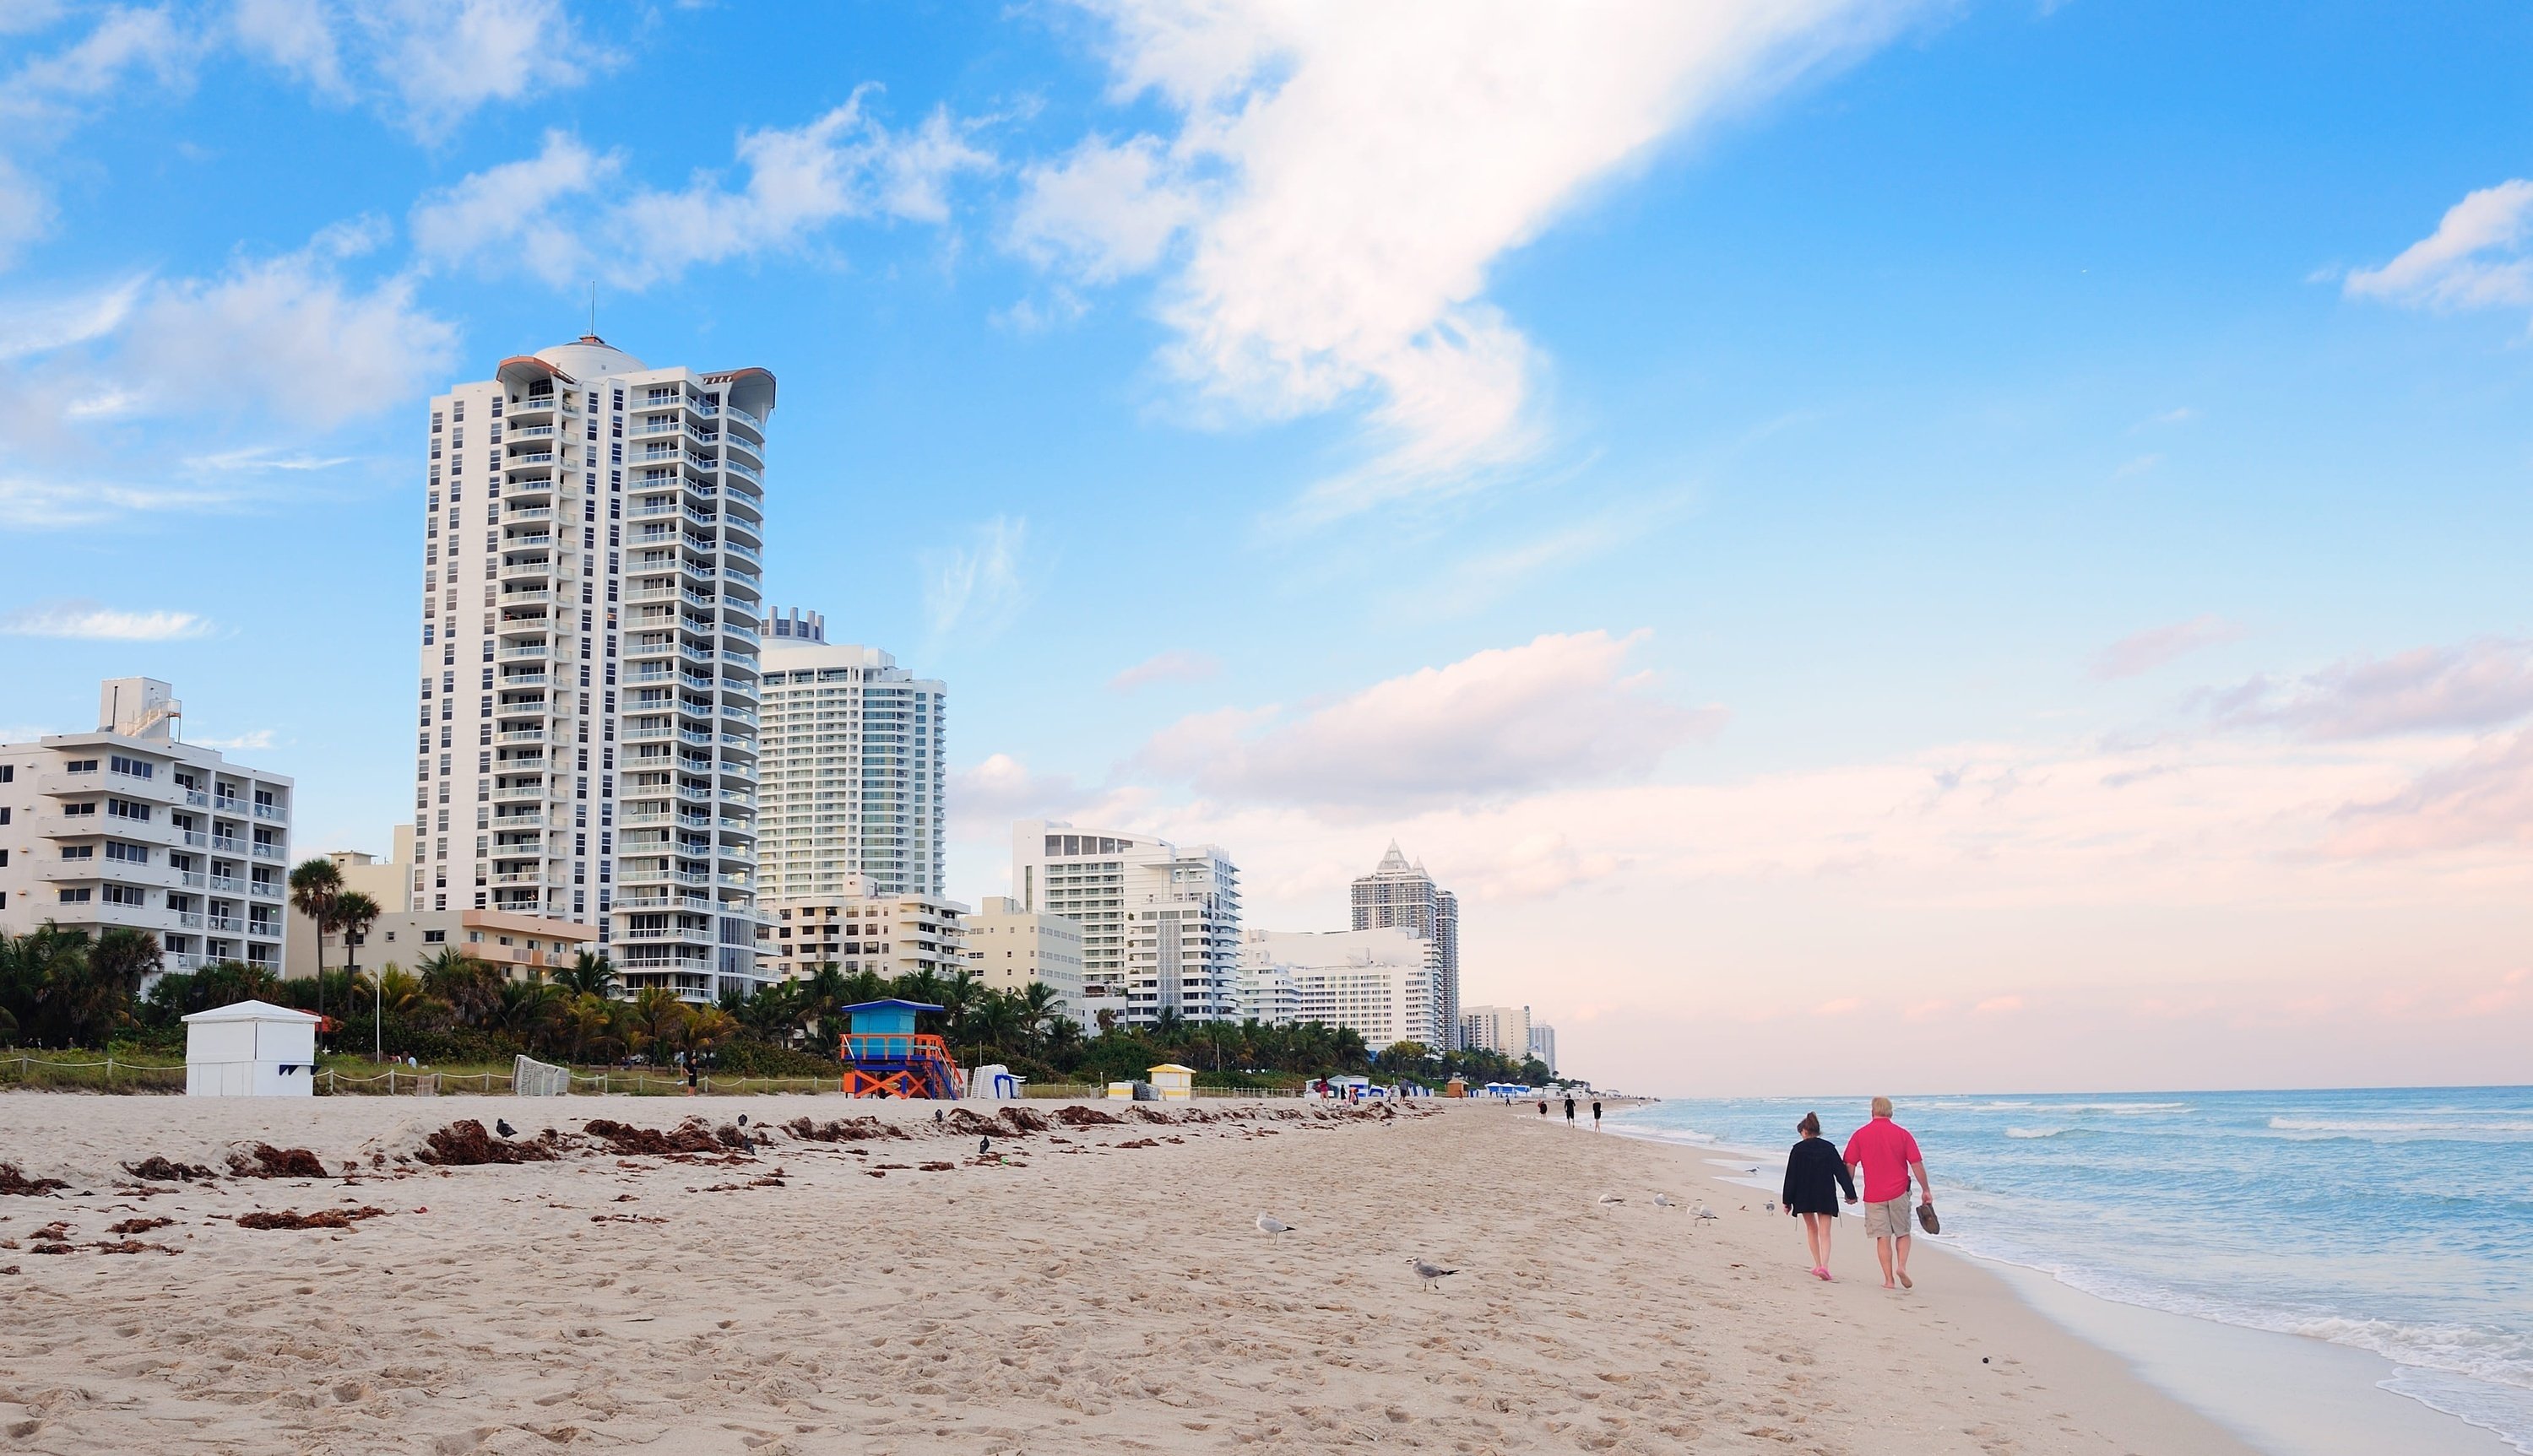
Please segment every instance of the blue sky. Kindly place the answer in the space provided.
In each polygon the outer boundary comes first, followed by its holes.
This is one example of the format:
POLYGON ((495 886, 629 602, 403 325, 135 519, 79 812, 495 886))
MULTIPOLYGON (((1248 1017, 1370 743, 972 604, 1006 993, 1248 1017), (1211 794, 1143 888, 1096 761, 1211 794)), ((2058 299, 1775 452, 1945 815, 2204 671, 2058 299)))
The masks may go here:
POLYGON ((1395 837, 1468 899, 1468 1000, 1532 1003, 1584 1071, 1667 1091, 2502 1079, 2532 1024, 2533 626, 2526 604, 2533 17, 2499 7, 1979 5, 1268 7, 1123 0, 990 7, 574 8, 532 0, 116 8, 21 2, 0 25, 0 731, 85 727, 98 676, 140 671, 177 682, 191 734, 300 776, 309 843, 382 848, 399 803, 425 399, 436 388, 582 330, 595 279, 601 334, 652 362, 776 372, 769 588, 953 685, 954 896, 1001 892, 1008 818, 1047 813, 1223 843, 1246 870, 1256 924, 1334 926, 1344 883, 1395 837))

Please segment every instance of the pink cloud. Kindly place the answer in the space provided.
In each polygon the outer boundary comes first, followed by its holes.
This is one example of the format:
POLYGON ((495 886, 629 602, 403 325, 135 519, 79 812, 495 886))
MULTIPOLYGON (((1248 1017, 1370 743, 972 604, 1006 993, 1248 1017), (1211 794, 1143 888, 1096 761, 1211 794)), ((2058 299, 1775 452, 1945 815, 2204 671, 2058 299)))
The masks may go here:
POLYGON ((2201 648, 2238 638, 2243 634, 2239 627, 2213 615, 2202 615, 2191 619, 2140 631, 2104 649, 2094 660, 2090 674, 2097 679, 2110 680, 2137 676, 2201 648))
POLYGON ((2276 727, 2310 740, 2324 741, 2492 727, 2509 723, 2533 711, 2533 643, 2512 639, 2484 639, 2456 648, 2423 647, 2381 659, 2347 659, 2288 683, 2258 676, 2209 698, 2217 723, 2228 728, 2276 727))

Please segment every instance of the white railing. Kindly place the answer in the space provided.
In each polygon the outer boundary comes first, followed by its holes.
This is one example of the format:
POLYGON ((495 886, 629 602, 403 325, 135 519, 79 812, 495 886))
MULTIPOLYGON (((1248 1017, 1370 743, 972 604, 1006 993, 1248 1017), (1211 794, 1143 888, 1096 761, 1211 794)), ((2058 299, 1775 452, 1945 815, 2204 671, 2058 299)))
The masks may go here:
POLYGON ((256 857, 276 860, 286 859, 286 852, 282 845, 267 844, 257 844, 252 846, 252 854, 256 857))
POLYGON ((204 873, 196 871, 181 871, 180 876, 180 883, 187 888, 202 889, 206 887, 206 877, 204 873))
POLYGON ((255 896, 269 899, 278 899, 281 895, 281 887, 276 883, 268 881, 250 881, 250 893, 255 896))
POLYGON ((178 912, 177 918, 181 927, 193 930, 199 930, 205 927, 206 917, 202 912, 178 912))
MULTIPOLYGON (((216 851, 232 853, 243 852, 243 843, 235 838, 214 836, 209 846, 216 851)), ((188 843, 193 843, 189 837, 188 843)))
POLYGON ((254 817, 274 822, 287 822, 288 814, 286 809, 278 805, 260 803, 254 806, 254 817))

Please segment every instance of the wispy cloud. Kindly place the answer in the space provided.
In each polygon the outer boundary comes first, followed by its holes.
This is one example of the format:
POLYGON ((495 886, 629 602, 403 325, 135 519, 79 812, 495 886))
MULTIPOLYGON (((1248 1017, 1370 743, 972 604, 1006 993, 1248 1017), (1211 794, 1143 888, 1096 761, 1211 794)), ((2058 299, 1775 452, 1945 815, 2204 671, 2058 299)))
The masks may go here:
POLYGON ((989 634, 1006 625, 1025 600, 1021 561, 1027 539, 1027 518, 998 515, 974 527, 965 544, 927 554, 923 597, 927 620, 934 635, 945 637, 955 633, 989 634))
POLYGON ((2344 295, 2440 310, 2533 304, 2533 262, 2523 255, 2529 230, 2533 230, 2533 182, 2519 179, 2470 193, 2444 214, 2436 231, 2380 267, 2349 269, 2342 283, 2344 295))
POLYGON ((241 50, 301 80, 320 95, 335 102, 373 99, 423 140, 436 140, 481 107, 577 87, 618 59, 584 30, 559 0, 240 0, 231 13, 231 36, 241 50))
POLYGON ((189 740, 201 746, 224 752, 247 752, 268 750, 275 746, 276 736, 272 729, 259 729, 229 738, 197 738, 189 740))
POLYGON ((948 188, 961 173, 992 171, 995 159, 972 141, 975 127, 937 109, 913 130, 892 130, 868 112, 869 87, 799 128, 742 133, 735 150, 746 180, 735 189, 715 176, 698 176, 681 190, 662 191, 621 181, 629 163, 622 152, 597 153, 566 132, 549 132, 538 155, 491 167, 424 200, 414 210, 412 229, 418 250, 442 265, 471 263, 497 269, 516 267, 559 287, 599 275, 620 288, 641 289, 677 278, 692 266, 804 248, 834 223, 862 217, 940 224, 949 219, 948 188))
POLYGON ((2093 660, 2090 674, 2097 680, 2115 680, 2139 675, 2204 647, 2233 640, 2243 635, 2240 627, 2210 613, 2190 619, 2140 631, 2103 649, 2093 660))
POLYGON ((1148 685, 1160 682, 1201 680, 1217 675, 1223 667, 1218 660, 1204 654, 1180 650, 1172 650, 1159 653, 1113 675, 1106 684, 1111 691, 1131 692, 1148 685))
POLYGON ((0 616, 0 635, 69 639, 120 641, 173 641, 203 636, 211 629, 211 622, 197 613, 164 610, 140 612, 108 608, 92 601, 67 600, 30 607, 0 616))
POLYGON ((2533 642, 2492 638, 2453 647, 2424 647, 2383 658, 2350 658, 2294 680, 2276 681, 2263 674, 2206 697, 2218 724, 2235 728, 2276 728, 2313 740, 2350 739, 2490 728, 2511 723, 2533 710, 2533 642))
POLYGON ((1098 135, 1027 171, 1010 246, 1087 286, 1156 273, 1158 314, 1177 336, 1164 361, 1201 394, 1269 420, 1357 407, 1370 429, 1370 458, 1318 484, 1299 506, 1317 518, 1339 516, 1405 496, 1467 489, 1535 454, 1548 437, 1532 401, 1541 364, 1523 332, 1484 297, 1490 268, 1665 140, 1821 65, 1876 45, 1910 5, 1874 0, 1695 6, 1648 0, 1585 7, 1433 0, 1369 7, 1222 6, 1196 0, 1085 0, 1102 20, 1120 105, 1149 98, 1175 117, 1174 127, 1113 139, 1098 135))

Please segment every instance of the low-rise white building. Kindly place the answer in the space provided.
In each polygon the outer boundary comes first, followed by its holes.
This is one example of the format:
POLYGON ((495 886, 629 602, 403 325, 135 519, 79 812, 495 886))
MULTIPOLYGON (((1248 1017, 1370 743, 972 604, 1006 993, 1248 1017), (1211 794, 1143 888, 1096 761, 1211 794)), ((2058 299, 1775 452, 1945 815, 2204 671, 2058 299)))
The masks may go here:
POLYGON ((1435 1014, 1433 943, 1401 927, 1331 932, 1250 931, 1243 944, 1244 980, 1262 998, 1281 995, 1281 984, 1290 981, 1291 1023, 1316 1022, 1356 1030, 1375 1052, 1407 1040, 1441 1051, 1444 1045, 1435 1014))
POLYGON ((759 926, 759 963, 776 979, 804 978, 831 961, 846 973, 868 971, 892 978, 928 970, 945 979, 969 967, 964 946, 967 905, 928 895, 880 893, 868 875, 845 875, 842 892, 795 897, 767 903, 768 923, 759 926))
POLYGON ((288 939, 286 904, 293 780, 229 763, 215 750, 180 742, 174 732, 182 712, 165 681, 129 676, 103 682, 96 730, 47 736, 34 743, 0 745, 0 930, 23 934, 48 922, 94 935, 118 926, 149 932, 162 950, 162 971, 188 970, 233 959, 281 972, 288 939))
POLYGON ((1083 996, 1082 926, 1067 917, 1022 909, 1017 901, 1006 897, 987 897, 965 921, 964 934, 970 967, 987 987, 1006 992, 1022 992, 1033 981, 1045 984, 1058 996, 1062 1011, 1090 1029, 1095 1024, 1083 996))
POLYGON ((1518 1062, 1530 1055, 1531 1019, 1529 1007, 1492 1006, 1472 1006, 1462 1009, 1460 1046, 1467 1049, 1488 1051, 1518 1062))

